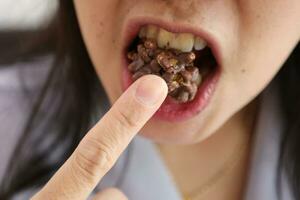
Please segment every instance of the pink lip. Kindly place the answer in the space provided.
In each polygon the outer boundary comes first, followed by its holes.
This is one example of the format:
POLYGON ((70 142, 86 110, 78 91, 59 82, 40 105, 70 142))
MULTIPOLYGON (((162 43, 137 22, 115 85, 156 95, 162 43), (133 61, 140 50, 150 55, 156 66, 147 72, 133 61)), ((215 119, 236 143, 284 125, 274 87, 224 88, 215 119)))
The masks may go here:
POLYGON ((142 26, 152 24, 164 28, 164 29, 174 33, 191 33, 197 35, 206 40, 216 59, 218 64, 216 71, 206 78, 199 89, 194 100, 190 102, 181 104, 177 103, 168 96, 160 108, 155 114, 153 118, 166 121, 173 122, 177 122, 186 120, 193 117, 201 112, 208 105, 217 85, 219 78, 221 74, 221 68, 220 61, 221 55, 217 44, 214 39, 207 33, 202 30, 187 26, 169 23, 161 20, 157 20, 152 18, 137 18, 139 19, 130 20, 127 25, 124 35, 124 46, 122 58, 123 71, 122 78, 122 87, 125 91, 132 83, 131 75, 127 67, 128 65, 128 61, 126 57, 127 49, 131 42, 137 35, 139 31, 142 26))

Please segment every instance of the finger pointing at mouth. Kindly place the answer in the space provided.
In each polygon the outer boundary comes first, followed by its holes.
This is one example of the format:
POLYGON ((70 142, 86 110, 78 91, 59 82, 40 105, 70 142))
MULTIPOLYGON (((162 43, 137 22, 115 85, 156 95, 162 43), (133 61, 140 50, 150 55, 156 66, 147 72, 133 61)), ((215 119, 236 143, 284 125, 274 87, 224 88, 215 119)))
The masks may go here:
POLYGON ((87 198, 97 184, 101 179, 114 164, 120 155, 132 139, 157 110, 167 96, 167 86, 163 79, 157 76, 151 75, 142 78, 135 82, 117 101, 110 110, 87 134, 80 143, 72 155, 47 184, 33 199, 64 199, 81 200, 87 198))

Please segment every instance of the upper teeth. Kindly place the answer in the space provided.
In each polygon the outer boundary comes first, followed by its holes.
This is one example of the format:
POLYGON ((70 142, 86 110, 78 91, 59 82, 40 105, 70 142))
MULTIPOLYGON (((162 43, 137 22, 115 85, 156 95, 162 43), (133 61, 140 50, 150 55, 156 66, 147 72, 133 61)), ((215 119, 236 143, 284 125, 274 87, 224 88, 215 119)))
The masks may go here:
POLYGON ((207 45, 206 41, 203 39, 192 34, 188 33, 172 33, 165 30, 152 25, 150 25, 142 27, 139 33, 139 37, 141 38, 156 39, 159 47, 162 48, 171 48, 179 50, 183 52, 189 52, 193 50, 193 48, 196 50, 200 50, 204 49, 207 45))

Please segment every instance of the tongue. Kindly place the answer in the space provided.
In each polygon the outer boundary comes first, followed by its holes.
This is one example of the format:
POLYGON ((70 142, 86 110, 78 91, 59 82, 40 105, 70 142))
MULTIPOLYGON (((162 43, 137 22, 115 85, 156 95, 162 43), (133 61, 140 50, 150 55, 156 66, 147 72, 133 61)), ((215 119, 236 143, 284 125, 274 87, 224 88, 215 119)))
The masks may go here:
POLYGON ((134 81, 144 75, 150 74, 154 74, 162 77, 167 83, 169 91, 169 96, 174 99, 178 103, 184 103, 192 101, 194 99, 197 92, 198 88, 202 81, 202 77, 199 72, 199 68, 194 65, 195 63, 196 57, 200 55, 198 51, 185 53, 178 50, 172 49, 161 49, 158 47, 156 42, 150 39, 141 39, 134 50, 129 52, 127 56, 131 63, 127 66, 130 72, 134 81))

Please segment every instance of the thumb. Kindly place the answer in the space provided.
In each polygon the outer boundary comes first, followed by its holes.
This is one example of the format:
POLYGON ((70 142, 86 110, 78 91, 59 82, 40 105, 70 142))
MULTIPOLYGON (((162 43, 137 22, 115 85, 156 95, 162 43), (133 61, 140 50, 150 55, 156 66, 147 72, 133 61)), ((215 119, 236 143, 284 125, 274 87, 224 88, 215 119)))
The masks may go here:
POLYGON ((128 199, 121 191, 116 188, 108 188, 100 192, 94 196, 93 200, 128 200, 128 199))

